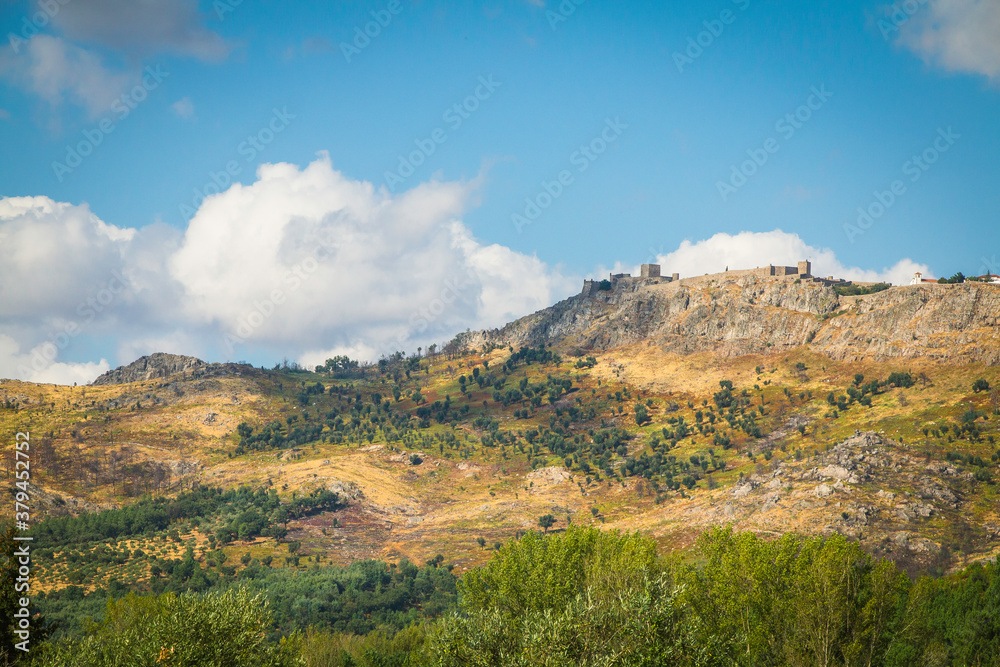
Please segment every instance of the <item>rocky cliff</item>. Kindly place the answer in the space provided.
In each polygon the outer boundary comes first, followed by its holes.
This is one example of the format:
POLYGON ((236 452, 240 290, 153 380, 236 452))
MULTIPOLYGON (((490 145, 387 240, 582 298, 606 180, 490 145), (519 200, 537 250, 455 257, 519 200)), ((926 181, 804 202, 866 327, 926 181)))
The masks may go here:
POLYGON ((119 367, 103 374, 93 381, 92 385, 110 385, 141 381, 170 376, 176 373, 189 372, 209 366, 204 361, 190 356, 161 353, 154 354, 142 357, 128 365, 119 367))
POLYGON ((664 351, 685 354, 711 350, 725 357, 779 351, 803 345, 839 360, 910 358, 922 357, 954 363, 1000 363, 1000 286, 978 284, 904 286, 865 296, 839 297, 832 287, 809 281, 798 282, 746 276, 728 279, 725 275, 662 283, 638 279, 617 281, 611 291, 603 291, 592 297, 577 295, 500 328, 462 334, 459 340, 471 349, 490 344, 515 347, 557 344, 589 350, 602 350, 647 340, 660 345, 664 351))

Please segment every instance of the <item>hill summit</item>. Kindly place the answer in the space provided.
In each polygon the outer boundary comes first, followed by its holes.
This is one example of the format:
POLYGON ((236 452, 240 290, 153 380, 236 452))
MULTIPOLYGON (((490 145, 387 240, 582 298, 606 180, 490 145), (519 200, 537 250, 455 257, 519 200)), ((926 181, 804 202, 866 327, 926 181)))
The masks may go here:
POLYGON ((196 357, 158 352, 150 355, 144 356, 129 364, 106 372, 93 381, 92 385, 109 385, 130 383, 166 377, 178 373, 204 368, 209 365, 196 357))
POLYGON ((461 334, 458 341, 466 348, 539 346, 557 344, 583 351, 609 349, 647 341, 670 353, 687 354, 710 351, 726 357, 787 351, 804 345, 837 361, 884 361, 896 358, 922 358, 954 364, 981 363, 1000 364, 1000 285, 975 283, 892 286, 855 283, 793 272, 794 267, 769 267, 686 278, 659 276, 658 265, 644 265, 643 276, 611 275, 607 281, 585 281, 583 292, 497 329, 461 334))

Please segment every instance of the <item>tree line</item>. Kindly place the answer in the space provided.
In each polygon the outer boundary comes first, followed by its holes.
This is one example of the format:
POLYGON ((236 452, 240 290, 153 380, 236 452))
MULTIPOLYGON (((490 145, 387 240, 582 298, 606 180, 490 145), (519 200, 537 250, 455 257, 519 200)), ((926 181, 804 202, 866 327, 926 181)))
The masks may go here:
POLYGON ((967 666, 1000 664, 1000 569, 995 563, 975 564, 952 576, 912 581, 888 560, 876 560, 841 535, 809 538, 787 534, 773 541, 717 527, 700 536, 693 559, 659 555, 652 536, 572 526, 560 534, 529 533, 502 546, 485 566, 469 570, 458 582, 435 559, 423 569, 404 561, 394 566, 367 560, 344 568, 316 568, 294 574, 255 567, 204 595, 127 596, 108 605, 104 619, 83 633, 51 642, 36 654, 42 665, 264 664, 531 667, 546 665, 703 666, 867 665, 881 667, 940 664, 967 666), (227 655, 245 655, 244 661, 204 663, 206 655, 227 655), (200 631, 183 633, 171 628, 181 622, 200 631))

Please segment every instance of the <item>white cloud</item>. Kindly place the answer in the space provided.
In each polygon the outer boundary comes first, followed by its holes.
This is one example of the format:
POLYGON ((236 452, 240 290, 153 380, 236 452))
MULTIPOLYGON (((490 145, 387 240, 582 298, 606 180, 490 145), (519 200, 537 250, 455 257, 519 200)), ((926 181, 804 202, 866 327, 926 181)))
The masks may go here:
POLYGON ((917 270, 929 277, 933 274, 927 265, 917 263, 908 258, 899 260, 894 266, 877 271, 847 266, 837 259, 833 250, 810 246, 796 234, 776 230, 768 232, 743 232, 733 235, 721 233, 697 242, 683 241, 677 250, 657 257, 664 274, 679 273, 682 278, 724 271, 727 267, 731 270, 755 268, 772 264, 780 266, 795 266, 798 261, 811 260, 813 275, 834 277, 866 282, 885 281, 898 285, 908 284, 917 270))
POLYGON ((0 199, 0 235, 4 240, 0 247, 0 318, 8 322, 38 324, 43 318, 80 318, 88 308, 87 299, 103 296, 100 291, 109 289, 121 295, 123 273, 127 272, 122 255, 137 230, 119 228, 105 223, 92 214, 86 204, 77 206, 56 202, 47 197, 12 197, 0 199))
POLYGON ((58 37, 47 35, 36 35, 21 45, 16 54, 12 48, 0 51, 0 77, 42 98, 54 106, 60 106, 67 98, 70 102, 86 109, 90 116, 94 117, 109 110, 114 100, 120 96, 127 86, 138 80, 138 71, 114 71, 101 56, 58 37))
MULTIPOLYGON (((198 11, 197 0, 97 0, 82 2, 67 2, 61 0, 40 8, 39 14, 51 17, 50 26, 59 34, 37 34, 28 39, 11 34, 11 46, 0 50, 0 78, 45 100, 55 107, 66 101, 85 109, 92 119, 109 110, 114 100, 140 80, 143 60, 162 53, 208 61, 222 61, 230 54, 231 46, 222 37, 205 26, 205 16, 198 11)), ((174 109, 183 117, 182 109, 174 109)))
POLYGON ((171 110, 179 117, 185 119, 191 119, 194 115, 194 106, 189 97, 185 97, 171 104, 171 110))
POLYGON ((498 246, 481 246, 459 219, 479 183, 426 183, 395 197, 364 182, 351 181, 333 169, 326 155, 302 169, 284 163, 260 167, 257 182, 249 186, 236 185, 220 195, 207 198, 191 221, 180 250, 170 259, 170 275, 184 287, 188 320, 212 325, 238 339, 323 350, 364 345, 382 350, 428 337, 446 336, 466 327, 500 324, 508 318, 530 312, 574 291, 575 287, 537 260, 498 246))
MULTIPOLYGON (((299 359, 325 358, 338 350, 374 360, 379 353, 443 342, 461 330, 501 324, 545 306, 578 290, 578 281, 532 257, 502 246, 481 244, 460 220, 481 182, 429 182, 395 196, 368 183, 346 179, 324 155, 304 168, 288 164, 262 165, 255 183, 235 186, 204 201, 183 234, 161 224, 126 230, 102 223, 85 205, 76 206, 38 197, 0 199, 0 307, 0 326, 17 329, 17 347, 0 348, 0 368, 16 368, 25 361, 19 349, 35 349, 72 328, 73 334, 58 341, 71 344, 81 332, 117 347, 119 364, 154 351, 165 351, 236 360, 264 352, 299 359)), ((48 364, 66 376, 81 369, 48 364)))
POLYGON ((54 351, 58 349, 51 344, 42 343, 25 353, 20 353, 20 346, 14 338, 5 334, 0 334, 0 378, 11 378, 34 382, 70 385, 74 383, 85 384, 110 369, 109 363, 103 358, 100 362, 70 363, 53 361, 54 351))
POLYGON ((900 26, 899 43, 913 51, 927 61, 951 71, 968 72, 982 74, 995 81, 1000 80, 1000 4, 994 0, 929 0, 927 6, 919 10, 900 26))

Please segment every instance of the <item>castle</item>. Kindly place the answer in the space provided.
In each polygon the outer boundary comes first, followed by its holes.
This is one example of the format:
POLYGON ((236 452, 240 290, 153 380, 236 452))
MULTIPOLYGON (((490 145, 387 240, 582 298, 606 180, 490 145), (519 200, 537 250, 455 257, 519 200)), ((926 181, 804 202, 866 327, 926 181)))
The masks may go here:
POLYGON ((794 266, 782 266, 770 265, 753 269, 737 270, 727 270, 723 273, 709 274, 681 279, 678 273, 672 273, 669 277, 662 274, 660 264, 642 264, 640 270, 640 276, 634 277, 627 273, 610 274, 607 281, 585 280, 581 295, 593 297, 601 290, 601 284, 605 282, 605 289, 612 288, 621 283, 657 284, 662 283, 681 282, 688 284, 719 278, 735 278, 749 276, 764 278, 792 279, 820 283, 827 286, 844 286, 856 283, 831 276, 825 278, 813 276, 811 262, 805 259, 794 266))

